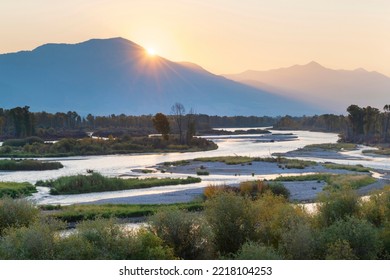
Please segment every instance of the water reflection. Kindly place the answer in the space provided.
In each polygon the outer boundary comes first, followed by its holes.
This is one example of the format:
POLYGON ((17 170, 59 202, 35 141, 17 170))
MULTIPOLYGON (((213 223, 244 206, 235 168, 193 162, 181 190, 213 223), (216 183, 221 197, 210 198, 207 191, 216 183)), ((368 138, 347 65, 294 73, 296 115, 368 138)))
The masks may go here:
MULTIPOLYGON (((235 155, 257 157, 267 157, 274 153, 281 153, 301 148, 308 144, 335 143, 338 139, 337 134, 302 131, 283 131, 283 133, 292 133, 297 137, 292 141, 270 142, 256 141, 265 135, 260 134, 249 137, 220 137, 214 140, 219 146, 218 150, 190 153, 164 153, 96 156, 74 157, 53 159, 61 162, 65 168, 54 171, 48 171, 0 172, 0 180, 19 182, 27 181, 33 183, 39 180, 53 179, 62 176, 80 174, 86 174, 87 168, 108 176, 129 176, 168 177, 187 176, 187 174, 165 174, 159 173, 143 174, 132 170, 152 167, 159 163, 167 161, 187 160, 200 157, 235 155)), ((32 197, 37 203, 46 204, 101 203, 111 202, 120 203, 170 203, 180 201, 187 201, 202 193, 202 188, 209 184, 235 184, 245 180, 253 180, 253 176, 215 175, 209 175, 202 183, 186 185, 158 187, 147 189, 75 195, 50 196, 47 188, 39 188, 39 192, 32 197)), ((359 151, 348 151, 343 154, 358 157, 358 160, 332 159, 332 162, 348 164, 361 164, 365 166, 390 170, 390 163, 388 159, 363 155, 360 151, 366 148, 362 146, 359 151)), ((272 178, 280 174, 269 174, 258 178, 272 178)), ((302 158, 317 161, 326 161, 321 158, 302 158)), ((274 133, 280 133, 280 131, 270 131, 274 133)))

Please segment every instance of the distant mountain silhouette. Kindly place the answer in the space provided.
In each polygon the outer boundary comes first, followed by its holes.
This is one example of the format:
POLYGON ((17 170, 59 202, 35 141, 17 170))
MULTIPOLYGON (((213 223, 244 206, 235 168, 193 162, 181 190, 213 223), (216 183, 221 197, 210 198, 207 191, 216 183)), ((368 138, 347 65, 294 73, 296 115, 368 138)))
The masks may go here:
POLYGON ((326 68, 314 61, 304 65, 296 65, 291 67, 265 71, 247 71, 240 74, 232 75, 225 75, 225 77, 259 88, 277 93, 283 96, 291 97, 308 102, 329 112, 338 113, 345 113, 347 107, 352 104, 356 104, 362 106, 373 106, 382 109, 384 105, 390 103, 390 78, 377 72, 369 72, 361 68, 352 71, 344 70, 334 70, 326 68))
POLYGON ((176 102, 180 102, 188 109, 192 107, 196 112, 215 115, 267 115, 271 116, 289 114, 296 115, 318 113, 318 109, 303 102, 281 96, 232 81, 224 77, 215 75, 192 63, 176 63, 158 56, 148 56, 141 46, 122 38, 96 39, 77 44, 46 44, 33 50, 0 55, 0 107, 7 108, 29 105, 32 111, 45 111, 52 112, 74 110, 82 114, 92 113, 102 115, 123 113, 136 115, 160 112, 169 113, 172 105, 176 102))

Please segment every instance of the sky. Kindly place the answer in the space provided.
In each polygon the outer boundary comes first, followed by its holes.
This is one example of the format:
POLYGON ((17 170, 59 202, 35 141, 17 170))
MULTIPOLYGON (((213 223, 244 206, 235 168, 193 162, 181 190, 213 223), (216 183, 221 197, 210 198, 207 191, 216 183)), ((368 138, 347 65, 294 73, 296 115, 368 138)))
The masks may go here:
POLYGON ((378 71, 390 77, 390 1, 386 0, 200 0, 76 0, 69 1, 59 0, 0 0, 0 53, 6 53, 33 49, 45 43, 76 43, 95 38, 123 37, 147 48, 152 48, 161 56, 174 61, 188 61, 196 63, 215 74, 231 74, 249 70, 266 70, 316 61, 326 67, 334 69, 349 69, 364 68, 370 71, 378 71))

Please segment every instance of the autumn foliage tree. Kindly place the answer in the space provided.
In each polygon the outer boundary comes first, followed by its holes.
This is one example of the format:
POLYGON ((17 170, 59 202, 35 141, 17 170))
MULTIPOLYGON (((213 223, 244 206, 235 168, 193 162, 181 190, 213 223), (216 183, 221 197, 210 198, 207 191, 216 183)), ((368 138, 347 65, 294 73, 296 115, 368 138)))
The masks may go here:
POLYGON ((158 132, 162 134, 164 140, 168 140, 169 139, 170 127, 169 121, 165 114, 159 113, 157 113, 152 119, 153 124, 155 128, 158 132))

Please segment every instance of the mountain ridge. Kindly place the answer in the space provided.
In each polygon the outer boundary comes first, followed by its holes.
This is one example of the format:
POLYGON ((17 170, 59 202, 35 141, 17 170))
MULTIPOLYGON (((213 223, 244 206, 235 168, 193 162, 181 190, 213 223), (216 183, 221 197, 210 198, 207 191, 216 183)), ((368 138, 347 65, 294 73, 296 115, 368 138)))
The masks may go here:
POLYGON ((169 113, 171 106, 178 101, 188 108, 192 107, 197 113, 228 115, 268 115, 272 116, 288 114, 297 115, 303 112, 307 114, 319 112, 316 108, 296 100, 279 96, 272 93, 239 83, 209 72, 194 63, 176 63, 159 56, 148 56, 142 46, 121 37, 106 39, 93 39, 75 44, 53 43, 45 44, 32 50, 0 55, 0 93, 2 97, 1 107, 7 107, 28 105, 34 111, 64 111, 73 110, 85 114, 89 113, 98 114, 124 113, 133 115, 152 114, 159 112, 169 113))
POLYGON ((296 97, 299 100, 305 100, 316 106, 320 106, 324 109, 332 113, 344 113, 346 108, 353 103, 362 106, 373 106, 379 108, 383 108, 384 104, 388 104, 389 100, 386 97, 390 91, 390 78, 383 74, 375 71, 368 71, 363 68, 359 68, 352 70, 338 70, 327 68, 316 62, 314 61, 303 65, 294 65, 289 67, 260 71, 250 70, 235 74, 224 76, 233 80, 274 92, 282 96, 296 97))

